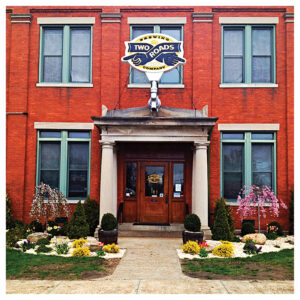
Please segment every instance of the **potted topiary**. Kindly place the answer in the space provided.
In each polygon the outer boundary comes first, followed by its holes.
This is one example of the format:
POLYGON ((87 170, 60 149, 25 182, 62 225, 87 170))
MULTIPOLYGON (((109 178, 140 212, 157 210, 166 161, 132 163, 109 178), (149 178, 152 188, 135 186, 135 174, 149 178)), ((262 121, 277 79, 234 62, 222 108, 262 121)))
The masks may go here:
POLYGON ((101 222, 101 227, 98 232, 99 241, 105 244, 110 244, 115 243, 116 245, 118 237, 117 222, 116 218, 111 213, 107 213, 103 215, 101 222))
POLYGON ((203 231, 200 231, 201 227, 201 223, 199 217, 195 214, 190 214, 186 216, 184 222, 184 226, 185 230, 183 230, 182 235, 183 240, 183 244, 184 244, 188 241, 194 241, 200 243, 203 241, 203 237, 204 235, 203 231))

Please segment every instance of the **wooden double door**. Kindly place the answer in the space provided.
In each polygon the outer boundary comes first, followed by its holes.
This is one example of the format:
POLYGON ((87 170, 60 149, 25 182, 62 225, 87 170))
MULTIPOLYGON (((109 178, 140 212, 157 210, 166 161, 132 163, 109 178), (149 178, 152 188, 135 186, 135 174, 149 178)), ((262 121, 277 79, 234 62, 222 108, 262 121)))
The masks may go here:
MULTIPOLYGON (((138 151, 141 146, 131 147, 127 147, 125 152, 120 151, 119 162, 120 172, 119 178, 118 201, 124 203, 123 218, 122 222, 155 223, 153 224, 168 223, 182 223, 184 219, 186 211, 186 204, 190 205, 191 185, 191 163, 190 156, 186 154, 185 150, 182 146, 174 147, 174 151, 170 154, 170 145, 164 147, 163 143, 156 151, 150 151, 146 152, 147 147, 143 147, 141 152, 138 151), (158 155, 151 157, 151 153, 159 152, 159 158, 158 155), (132 149, 133 153, 128 150, 132 149)), ((154 144, 150 148, 155 148, 154 144)))

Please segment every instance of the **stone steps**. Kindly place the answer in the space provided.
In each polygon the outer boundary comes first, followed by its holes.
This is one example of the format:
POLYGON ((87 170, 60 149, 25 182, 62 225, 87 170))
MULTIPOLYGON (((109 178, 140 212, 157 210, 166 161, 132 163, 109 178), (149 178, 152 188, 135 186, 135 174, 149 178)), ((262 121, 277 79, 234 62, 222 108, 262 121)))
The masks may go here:
POLYGON ((169 226, 155 225, 133 225, 133 223, 121 223, 123 224, 119 224, 118 229, 120 238, 121 237, 162 237, 177 238, 181 238, 182 236, 182 230, 184 229, 183 224, 176 224, 174 223, 169 226))

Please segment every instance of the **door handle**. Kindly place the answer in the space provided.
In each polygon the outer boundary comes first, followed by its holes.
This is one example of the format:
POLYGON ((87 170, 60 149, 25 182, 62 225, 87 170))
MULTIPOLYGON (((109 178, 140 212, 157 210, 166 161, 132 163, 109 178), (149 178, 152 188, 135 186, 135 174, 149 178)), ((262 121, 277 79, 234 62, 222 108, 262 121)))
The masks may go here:
POLYGON ((165 197, 165 203, 168 204, 168 199, 169 201, 168 197, 168 194, 166 194, 165 197))

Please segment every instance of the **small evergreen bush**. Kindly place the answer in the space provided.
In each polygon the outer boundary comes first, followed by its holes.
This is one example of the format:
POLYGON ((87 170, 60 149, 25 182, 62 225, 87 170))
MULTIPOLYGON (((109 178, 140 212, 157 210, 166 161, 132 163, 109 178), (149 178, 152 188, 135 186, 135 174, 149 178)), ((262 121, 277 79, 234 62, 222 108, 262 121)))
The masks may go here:
POLYGON ((43 244, 41 245, 35 250, 37 254, 38 253, 48 253, 52 251, 53 251, 53 249, 49 247, 47 247, 47 246, 43 244))
POLYGON ((68 225, 67 232, 69 238, 72 239, 76 239, 88 236, 89 232, 89 226, 86 220, 84 209, 80 201, 78 201, 77 205, 70 222, 68 225))
POLYGON ((101 222, 101 229, 108 231, 113 230, 117 228, 117 221, 115 217, 111 213, 107 213, 103 215, 101 222))
POLYGON ((14 227, 15 227, 15 225, 13 219, 13 213, 11 207, 11 201, 9 197, 8 198, 8 194, 6 194, 6 229, 10 229, 14 227))
POLYGON ((31 231, 36 232, 42 232, 44 231, 43 226, 38 220, 34 220, 30 222, 29 227, 31 231))
POLYGON ((278 222, 274 221, 272 223, 271 221, 268 225, 268 233, 269 233, 273 230, 270 230, 270 227, 275 226, 277 227, 276 233, 278 236, 282 236, 284 235, 283 232, 282 227, 278 222))
POLYGON ((86 217, 86 220, 89 225, 89 235, 92 236, 93 236, 96 228, 99 223, 99 207, 98 203, 94 200, 90 199, 89 195, 85 200, 83 205, 86 217))
POLYGON ((185 217, 184 222, 184 227, 187 231, 196 232, 200 232, 201 227, 201 223, 199 217, 195 214, 189 214, 185 217))
POLYGON ((6 245, 9 247, 14 247, 17 242, 22 239, 24 239, 26 231, 24 227, 17 227, 9 229, 8 230, 6 233, 6 245))
POLYGON ((255 233, 255 230, 253 224, 249 222, 245 222, 242 224, 241 235, 243 236, 248 234, 255 233))
POLYGON ((49 245, 50 243, 50 241, 46 238, 42 238, 37 241, 37 245, 49 245))
POLYGON ((227 214, 224 201, 219 201, 216 210, 213 228, 212 229, 212 239, 215 240, 225 240, 230 241, 233 237, 229 227, 227 214))
POLYGON ((224 198, 219 198, 221 199, 216 199, 215 204, 214 215, 214 219, 216 218, 218 210, 220 205, 224 205, 225 207, 227 219, 228 224, 230 232, 230 238, 227 240, 233 241, 234 237, 234 232, 235 228, 234 227, 234 221, 232 215, 232 211, 230 206, 226 204, 226 199, 224 198))
POLYGON ((14 220, 14 227, 24 228, 24 225, 22 221, 20 220, 14 220))
POLYGON ((276 233, 272 232, 269 232, 267 233, 266 234, 266 238, 270 240, 275 240, 279 237, 278 236, 276 233))
POLYGON ((294 235, 294 191, 292 191, 291 194, 291 199, 289 218, 290 223, 289 232, 290 235, 294 235))
POLYGON ((51 234, 52 236, 56 236, 60 234, 60 226, 59 228, 58 223, 52 220, 50 220, 49 219, 48 224, 45 222, 44 227, 47 231, 47 233, 51 234), (46 225, 47 225, 49 226, 46 229, 46 225))

